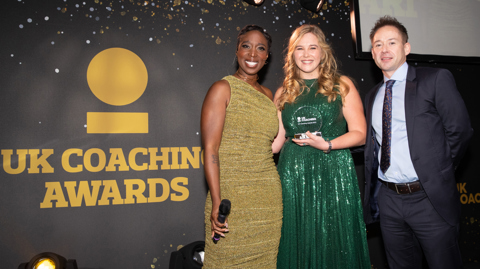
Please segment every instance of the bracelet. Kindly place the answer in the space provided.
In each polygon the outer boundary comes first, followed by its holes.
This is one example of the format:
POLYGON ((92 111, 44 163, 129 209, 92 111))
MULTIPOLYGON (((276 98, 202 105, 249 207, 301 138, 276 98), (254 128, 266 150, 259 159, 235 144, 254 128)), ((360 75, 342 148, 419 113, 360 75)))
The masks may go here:
POLYGON ((332 144, 331 141, 327 140, 326 141, 328 144, 329 145, 328 150, 324 151, 322 151, 326 154, 330 153, 332 148, 332 144))

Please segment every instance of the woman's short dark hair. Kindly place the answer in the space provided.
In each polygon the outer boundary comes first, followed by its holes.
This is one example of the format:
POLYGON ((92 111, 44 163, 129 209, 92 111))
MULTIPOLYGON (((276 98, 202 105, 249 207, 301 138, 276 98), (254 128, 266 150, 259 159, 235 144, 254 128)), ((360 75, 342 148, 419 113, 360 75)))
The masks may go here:
POLYGON ((263 27, 257 25, 251 24, 253 25, 247 25, 241 29, 237 37, 237 41, 236 48, 238 51, 238 47, 240 43, 240 37, 251 31, 258 31, 263 34, 263 35, 267 40, 268 44, 266 45, 268 46, 267 51, 270 52, 272 42, 272 38, 271 37, 266 31, 263 27))

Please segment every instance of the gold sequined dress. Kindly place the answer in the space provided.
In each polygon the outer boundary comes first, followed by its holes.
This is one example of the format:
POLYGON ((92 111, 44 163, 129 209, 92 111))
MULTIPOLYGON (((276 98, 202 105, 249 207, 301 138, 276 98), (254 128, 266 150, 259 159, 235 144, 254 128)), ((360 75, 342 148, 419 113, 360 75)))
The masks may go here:
POLYGON ((282 191, 280 182, 273 158, 271 144, 278 131, 278 120, 274 104, 268 97, 256 90, 249 84, 232 76, 222 78, 229 82, 231 90, 231 98, 227 108, 221 144, 219 149, 221 198, 230 200, 232 205, 228 221, 229 232, 215 244, 212 242, 210 217, 212 205, 209 192, 207 196, 205 208, 205 251, 204 268, 256 268, 276 268, 276 262, 282 222, 282 191))

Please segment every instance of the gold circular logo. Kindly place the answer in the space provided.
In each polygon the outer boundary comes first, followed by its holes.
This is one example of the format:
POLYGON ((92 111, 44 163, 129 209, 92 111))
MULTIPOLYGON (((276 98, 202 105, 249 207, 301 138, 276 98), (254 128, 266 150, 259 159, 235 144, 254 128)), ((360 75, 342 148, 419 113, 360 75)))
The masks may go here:
POLYGON ((131 51, 123 48, 109 48, 98 53, 91 61, 87 70, 87 81, 90 88, 94 95, 102 101, 110 105, 121 106, 129 104, 137 100, 145 91, 148 81, 148 73, 146 67, 141 58, 131 51))

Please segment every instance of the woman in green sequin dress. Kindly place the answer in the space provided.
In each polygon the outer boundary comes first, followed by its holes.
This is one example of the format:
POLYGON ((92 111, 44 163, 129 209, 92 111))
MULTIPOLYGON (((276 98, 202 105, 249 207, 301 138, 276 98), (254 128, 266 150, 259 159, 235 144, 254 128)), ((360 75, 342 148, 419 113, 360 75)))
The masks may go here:
POLYGON ((365 140, 366 126, 361 99, 351 80, 338 74, 335 59, 322 31, 315 25, 303 25, 296 29, 291 36, 284 66, 285 76, 283 86, 276 92, 275 97, 280 125, 279 132, 272 147, 274 152, 281 151, 278 164, 278 169, 282 184, 284 212, 281 240, 279 250, 277 268, 326 268, 331 269, 370 268, 369 254, 366 238, 366 230, 363 218, 359 189, 354 165, 349 147, 364 145, 365 140), (309 132, 307 139, 292 139, 298 131, 296 111, 302 107, 316 108, 319 112, 322 120, 321 132, 323 136, 316 136, 309 132))
POLYGON ((237 41, 237 55, 239 68, 233 76, 228 76, 213 84, 206 95, 202 110, 201 123, 202 141, 204 148, 204 166, 206 179, 209 187, 205 208, 205 223, 206 227, 204 268, 270 268, 275 269, 282 222, 282 201, 280 180, 274 163, 271 145, 278 130, 277 110, 272 100, 273 96, 271 91, 257 82, 257 74, 264 65, 271 45, 271 38, 260 26, 248 25, 240 31, 237 41), (219 206, 222 199, 229 199, 231 203, 231 210, 225 223, 218 223, 219 206), (215 233, 222 236, 216 245, 212 239, 215 233))

